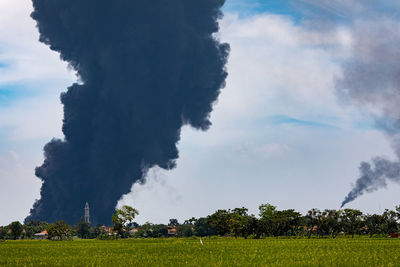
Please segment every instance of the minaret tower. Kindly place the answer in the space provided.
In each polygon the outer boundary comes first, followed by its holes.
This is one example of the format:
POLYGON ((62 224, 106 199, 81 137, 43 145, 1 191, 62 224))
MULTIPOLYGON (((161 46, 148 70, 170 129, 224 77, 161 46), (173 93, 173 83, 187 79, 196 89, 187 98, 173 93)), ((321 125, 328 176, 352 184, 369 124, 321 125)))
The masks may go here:
POLYGON ((90 224, 90 219, 89 210, 89 206, 88 202, 86 202, 85 207, 85 214, 84 218, 85 222, 86 223, 90 224))

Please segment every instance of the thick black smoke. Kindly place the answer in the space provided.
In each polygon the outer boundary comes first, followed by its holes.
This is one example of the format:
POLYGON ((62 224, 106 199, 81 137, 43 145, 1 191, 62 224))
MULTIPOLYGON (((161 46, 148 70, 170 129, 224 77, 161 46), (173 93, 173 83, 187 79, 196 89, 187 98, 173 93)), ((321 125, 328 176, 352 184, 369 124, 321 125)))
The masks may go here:
POLYGON ((360 166, 360 175, 353 187, 344 200, 342 206, 354 200, 365 193, 369 193, 387 186, 388 181, 400 183, 400 53, 400 5, 398 0, 386 0, 382 1, 368 0, 301 0, 307 5, 312 7, 313 14, 318 22, 318 26, 332 27, 334 25, 349 32, 351 36, 351 56, 343 60, 341 77, 336 80, 336 87, 340 98, 346 102, 360 106, 364 111, 374 116, 377 128, 383 131, 389 139, 397 158, 394 162, 381 157, 372 158, 372 163, 362 162, 360 166))
POLYGON ((81 82, 72 85, 61 97, 64 108, 63 140, 54 139, 44 147, 45 162, 36 169, 36 174, 43 182, 40 199, 34 205, 26 221, 36 219, 50 222, 64 220, 69 223, 76 223, 82 215, 85 202, 90 203, 92 223, 97 224, 108 224, 118 200, 131 189, 132 184, 143 179, 148 169, 156 165, 166 169, 172 169, 178 156, 177 144, 182 126, 188 123, 196 129, 207 130, 211 125, 209 118, 212 107, 225 83, 227 75, 225 68, 229 51, 229 45, 220 43, 213 36, 219 30, 218 21, 222 15, 220 9, 226 0, 33 0, 34 11, 31 16, 37 21, 41 41, 55 51, 77 71, 81 82))

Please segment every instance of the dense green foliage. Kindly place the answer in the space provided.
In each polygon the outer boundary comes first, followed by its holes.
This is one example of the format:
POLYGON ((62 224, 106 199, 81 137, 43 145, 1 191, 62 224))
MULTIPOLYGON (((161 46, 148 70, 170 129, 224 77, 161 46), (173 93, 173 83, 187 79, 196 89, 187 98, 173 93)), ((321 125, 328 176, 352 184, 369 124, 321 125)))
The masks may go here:
POLYGON ((123 239, 107 241, 93 240, 79 240, 67 242, 35 241, 10 241, 0 242, 0 266, 156 266, 261 266, 265 265, 278 266, 397 266, 400 261, 400 239, 392 239, 364 238, 335 238, 310 239, 304 238, 297 239, 289 238, 244 239, 240 238, 203 238, 204 245, 200 245, 199 238, 192 238, 178 239, 174 238, 164 239, 123 239))
POLYGON ((35 233, 39 233, 47 229, 48 225, 47 223, 38 221, 39 220, 32 220, 24 225, 24 229, 23 236, 25 238, 33 238, 35 233))
POLYGON ((53 224, 48 225, 47 230, 49 239, 56 240, 68 240, 70 239, 72 235, 72 231, 70 227, 63 221, 58 221, 53 224))
POLYGON ((329 236, 333 238, 345 235, 353 237, 357 235, 362 235, 386 237, 397 237, 400 227, 400 206, 393 210, 386 210, 381 214, 364 214, 360 211, 355 209, 333 210, 323 210, 313 209, 304 215, 292 209, 284 210, 278 210, 276 206, 265 204, 259 206, 259 216, 248 214, 248 208, 239 208, 224 210, 219 210, 206 217, 189 219, 180 224, 177 219, 170 219, 168 225, 147 223, 139 225, 133 221, 138 211, 128 205, 116 210, 112 217, 113 227, 99 226, 93 227, 81 220, 74 226, 69 226, 59 221, 53 224, 49 224, 36 221, 32 221, 22 226, 19 222, 14 222, 5 227, 0 227, 0 239, 30 239, 37 233, 47 229, 49 239, 56 240, 67 240, 74 236, 86 239, 113 239, 134 237, 155 238, 161 237, 224 236, 251 238, 256 239, 270 237, 289 236, 306 237, 310 238, 314 236, 321 237, 329 236))
POLYGON ((23 227, 21 223, 17 221, 13 222, 12 222, 9 227, 10 233, 10 237, 15 240, 21 236, 23 232, 23 227))
POLYGON ((86 222, 82 219, 78 222, 76 233, 79 238, 89 238, 91 237, 90 224, 86 222))

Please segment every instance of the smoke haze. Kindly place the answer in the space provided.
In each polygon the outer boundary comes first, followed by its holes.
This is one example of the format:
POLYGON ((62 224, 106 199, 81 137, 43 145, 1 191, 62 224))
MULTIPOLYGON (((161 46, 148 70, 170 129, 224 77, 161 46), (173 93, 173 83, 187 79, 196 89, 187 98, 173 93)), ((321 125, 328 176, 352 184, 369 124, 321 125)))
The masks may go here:
POLYGON ((36 171, 36 176, 42 180, 41 197, 34 205, 26 221, 36 219, 50 222, 62 220, 74 225, 82 216, 85 202, 90 203, 92 224, 109 224, 112 212, 121 196, 129 192, 133 183, 143 180, 149 167, 158 166, 165 169, 174 168, 178 153, 176 145, 180 138, 181 127, 186 124, 201 130, 207 130, 211 124, 209 118, 212 107, 225 83, 227 75, 225 68, 229 51, 229 45, 220 43, 213 36, 218 30, 218 20, 222 15, 220 10, 225 0, 161 0, 151 1, 125 0, 117 1, 95 0, 33 0, 34 11, 31 16, 37 21, 41 41, 60 54, 62 60, 66 61, 76 70, 81 82, 72 85, 60 98, 64 108, 63 140, 54 139, 44 147, 45 162, 36 171))
POLYGON ((387 186, 388 181, 400 182, 400 122, 400 15, 400 5, 397 1, 347 0, 323 1, 303 0, 303 8, 307 9, 313 18, 310 24, 321 28, 344 27, 350 31, 352 37, 351 46, 351 56, 342 62, 342 76, 336 80, 336 87, 339 98, 345 103, 357 105, 375 118, 377 128, 381 129, 389 139, 397 157, 397 161, 391 161, 382 157, 373 158, 371 163, 365 162, 360 163, 360 175, 353 187, 342 203, 342 207, 365 193, 369 193, 387 186))

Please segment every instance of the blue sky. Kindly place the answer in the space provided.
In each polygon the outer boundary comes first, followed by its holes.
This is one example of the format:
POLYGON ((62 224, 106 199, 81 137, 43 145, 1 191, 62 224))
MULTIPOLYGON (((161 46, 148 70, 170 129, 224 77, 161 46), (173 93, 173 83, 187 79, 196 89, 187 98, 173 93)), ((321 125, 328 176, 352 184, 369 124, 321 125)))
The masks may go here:
POLYGON ((338 127, 329 124, 313 121, 303 120, 291 117, 284 115, 275 115, 267 118, 266 120, 273 125, 280 126, 278 125, 286 124, 290 124, 298 126, 313 127, 321 128, 334 129, 338 127))
POLYGON ((293 6, 291 1, 267 0, 250 0, 246 1, 240 0, 228 0, 224 8, 224 12, 237 12, 244 16, 251 16, 255 14, 258 14, 267 12, 271 13, 278 14, 290 15, 294 17, 299 17, 299 13, 293 6))
MULTIPOLYGON (((332 8, 331 6, 335 5, 334 2, 329 3, 329 1, 299 0, 283 0, 285 1, 277 0, 249 0, 245 1, 241 0, 227 0, 223 10, 226 12, 238 13, 242 17, 250 17, 266 13, 288 16, 297 23, 301 23, 303 19, 308 19, 314 16, 338 16, 334 19, 338 22, 343 20, 340 15, 340 8, 332 8)), ((390 0, 391 3, 377 5, 383 10, 388 10, 388 8, 393 6, 392 0, 390 0)))
MULTIPOLYGON (((270 203, 283 208, 294 208, 304 212, 312 208, 337 208, 357 176, 359 163, 377 155, 393 158, 393 152, 385 135, 373 127, 373 118, 357 106, 343 104, 338 100, 333 82, 341 72, 340 63, 349 56, 352 37, 351 29, 327 30, 322 33, 313 31, 301 24, 301 18, 309 13, 288 1, 228 0, 224 10, 226 15, 221 23, 220 39, 231 44, 232 50, 228 66, 229 78, 211 117, 213 125, 208 132, 198 132, 187 127, 183 128, 178 167, 170 172, 155 168, 151 170, 144 185, 134 185, 131 192, 120 201, 138 208, 140 212, 139 221, 166 222, 173 217, 183 220, 192 217, 204 216, 218 209, 246 206, 255 214, 259 204, 270 203)), ((59 60, 58 55, 39 42, 34 23, 29 17, 31 6, 29 0, 1 0, 0 5, 0 181, 0 225, 15 220, 22 220, 27 214, 34 200, 39 197, 40 183, 34 176, 34 168, 42 163, 42 146, 53 137, 61 137, 62 109, 58 95, 76 80, 75 73, 59 60)), ((386 189, 363 197, 350 205, 368 212, 376 212, 380 207, 391 208, 400 202, 397 184, 386 189)))
POLYGON ((4 106, 11 105, 17 101, 19 101, 25 98, 29 98, 33 96, 35 92, 31 89, 35 86, 34 85, 18 84, 5 84, 0 86, 0 105, 4 107, 4 106))

